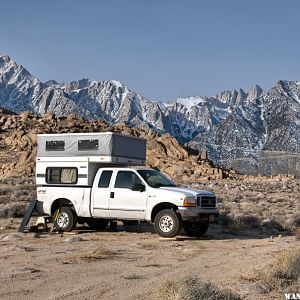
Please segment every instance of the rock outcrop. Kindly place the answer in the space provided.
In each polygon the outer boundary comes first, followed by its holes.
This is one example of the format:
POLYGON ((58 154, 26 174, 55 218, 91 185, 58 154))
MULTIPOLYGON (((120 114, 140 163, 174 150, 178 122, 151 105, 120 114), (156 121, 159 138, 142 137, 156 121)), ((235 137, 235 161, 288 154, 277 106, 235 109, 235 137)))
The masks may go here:
POLYGON ((215 167, 208 161, 205 153, 200 153, 200 155, 192 155, 189 150, 180 145, 177 140, 168 134, 159 134, 153 131, 152 132, 130 128, 123 123, 119 123, 113 126, 103 121, 86 121, 73 115, 66 117, 58 117, 51 113, 38 116, 30 112, 24 112, 19 115, 11 114, 4 110, 0 109, 0 124, 2 131, 0 138, 0 159, 2 163, 0 169, 0 178, 22 176, 33 176, 35 168, 36 146, 37 141, 36 136, 39 133, 94 132, 112 131, 135 136, 147 138, 147 162, 150 167, 158 168, 167 174, 176 181, 185 182, 197 182, 202 179, 221 179, 229 176, 229 173, 217 167, 215 167))

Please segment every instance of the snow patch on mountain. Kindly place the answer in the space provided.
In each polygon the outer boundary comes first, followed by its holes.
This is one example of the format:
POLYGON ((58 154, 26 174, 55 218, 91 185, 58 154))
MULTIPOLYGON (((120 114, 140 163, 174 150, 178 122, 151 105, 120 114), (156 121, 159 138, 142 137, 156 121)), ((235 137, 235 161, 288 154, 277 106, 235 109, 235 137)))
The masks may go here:
POLYGON ((191 109, 191 107, 199 105, 201 103, 206 103, 206 100, 203 98, 198 96, 194 96, 194 97, 181 98, 177 98, 176 101, 176 102, 181 104, 185 106, 186 108, 191 109))

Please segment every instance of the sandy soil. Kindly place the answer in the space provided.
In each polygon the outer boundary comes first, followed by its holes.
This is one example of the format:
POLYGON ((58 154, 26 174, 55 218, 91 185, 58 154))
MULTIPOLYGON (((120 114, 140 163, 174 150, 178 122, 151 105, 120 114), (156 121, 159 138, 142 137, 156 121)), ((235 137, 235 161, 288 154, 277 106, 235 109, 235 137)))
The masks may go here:
MULTIPOLYGON (((181 278, 187 275, 198 275, 203 279, 211 282, 222 288, 226 287, 239 294, 245 299, 263 299, 255 285, 242 277, 267 267, 273 262, 279 252, 286 249, 292 249, 300 246, 293 236, 279 236, 271 238, 256 232, 242 232, 235 236, 223 232, 221 228, 215 225, 210 228, 208 233, 203 239, 193 239, 182 236, 179 240, 160 239, 149 225, 142 225, 141 230, 136 230, 132 232, 124 231, 122 225, 118 226, 118 232, 94 232, 83 228, 73 234, 40 234, 38 238, 33 233, 23 234, 16 232, 21 219, 14 219, 10 224, 9 219, 0 219, 0 226, 0 299, 149 299, 160 299, 159 288, 164 280, 181 278)), ((278 299, 282 299, 284 295, 278 295, 278 299)))

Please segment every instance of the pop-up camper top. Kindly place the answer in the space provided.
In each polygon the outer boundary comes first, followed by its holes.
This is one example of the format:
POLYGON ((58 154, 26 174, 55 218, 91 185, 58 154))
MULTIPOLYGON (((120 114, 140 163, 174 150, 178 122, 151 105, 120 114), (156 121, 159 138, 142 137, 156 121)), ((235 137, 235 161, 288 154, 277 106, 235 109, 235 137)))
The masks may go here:
POLYGON ((90 162, 103 162, 138 165, 144 165, 146 160, 146 139, 139 138, 120 134, 112 132, 107 132, 101 133, 82 133, 60 134, 38 134, 38 150, 37 157, 88 157, 90 162))

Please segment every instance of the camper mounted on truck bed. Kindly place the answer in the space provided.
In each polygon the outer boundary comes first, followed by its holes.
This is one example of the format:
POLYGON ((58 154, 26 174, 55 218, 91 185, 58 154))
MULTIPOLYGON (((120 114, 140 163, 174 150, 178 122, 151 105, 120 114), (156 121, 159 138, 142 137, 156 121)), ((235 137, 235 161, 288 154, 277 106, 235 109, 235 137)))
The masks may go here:
POLYGON ((100 133, 38 134, 38 150, 36 166, 37 202, 39 212, 53 217, 53 221, 56 228, 61 231, 70 231, 75 228, 77 223, 86 223, 91 227, 98 229, 104 229, 110 221, 146 221, 154 224, 156 232, 162 237, 173 237, 178 234, 182 226, 188 235, 197 236, 205 234, 211 222, 215 220, 219 213, 216 207, 216 196, 212 193, 207 191, 178 187, 164 175, 158 171, 145 167, 146 159, 146 140, 144 139, 111 132, 100 133))

